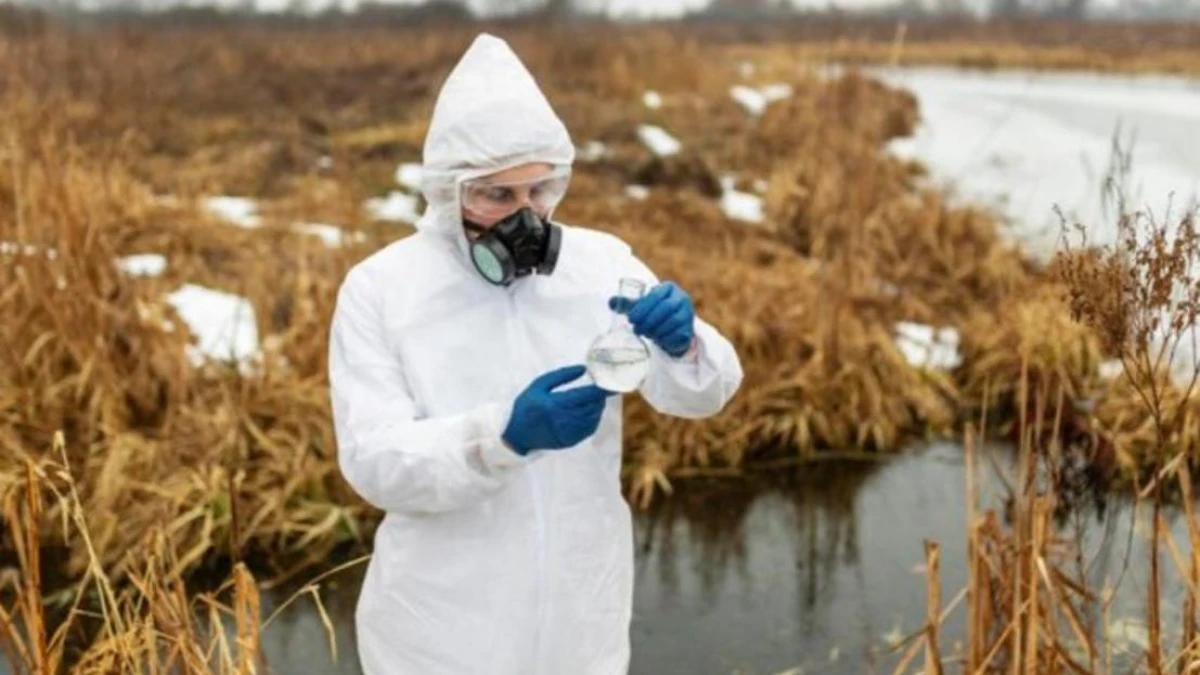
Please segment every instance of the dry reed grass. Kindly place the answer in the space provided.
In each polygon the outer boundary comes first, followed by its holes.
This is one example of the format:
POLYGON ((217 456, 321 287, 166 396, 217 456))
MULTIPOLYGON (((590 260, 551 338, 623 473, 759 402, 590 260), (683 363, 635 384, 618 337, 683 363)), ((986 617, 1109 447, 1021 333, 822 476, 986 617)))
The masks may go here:
POLYGON ((38 464, 26 463, 23 477, 3 491, 4 522, 17 545, 19 586, 10 590, 0 585, 0 592, 15 592, 17 601, 11 610, 0 608, 0 642, 15 673, 84 673, 175 672, 199 674, 246 674, 266 671, 259 640, 262 622, 258 584, 245 564, 236 564, 227 582, 211 592, 191 593, 179 572, 180 566, 159 526, 125 583, 118 584, 107 574, 90 535, 83 504, 62 437, 59 433, 52 450, 38 464), (58 503, 64 519, 57 526, 61 536, 80 538, 89 554, 85 572, 59 597, 63 607, 52 620, 45 605, 46 588, 39 574, 41 549, 45 533, 38 530, 44 502, 58 503), (79 632, 89 637, 80 641, 79 632))
POLYGON ((1146 644, 1134 649, 1112 621, 1114 594, 1111 587, 1097 587, 1086 571, 1081 550, 1083 541, 1060 530, 1054 516, 1063 498, 1054 476, 1062 467, 1055 455, 1060 414, 1043 429, 1031 424, 1022 436, 1015 493, 1003 513, 991 508, 979 513, 979 462, 971 425, 966 429, 968 509, 966 547, 968 583, 949 605, 942 609, 935 543, 928 542, 929 619, 923 631, 911 637, 892 671, 897 675, 910 672, 941 673, 945 663, 956 663, 964 673, 1031 674, 1190 673, 1200 664, 1196 624, 1196 602, 1200 565, 1200 520, 1194 510, 1193 480, 1188 461, 1175 461, 1163 468, 1154 481, 1178 489, 1188 525, 1186 542, 1175 542, 1166 524, 1160 492, 1142 493, 1134 513, 1149 513, 1148 543, 1132 554, 1149 558, 1149 575, 1143 597, 1146 601, 1146 644), (1164 576, 1168 564, 1184 583, 1179 626, 1167 626, 1163 620, 1164 576), (950 614, 963 602, 966 639, 959 650, 947 654, 938 637, 950 614), (917 671, 909 668, 920 650, 925 649, 926 663, 917 671), (1178 649, 1169 645, 1167 634, 1180 637, 1178 649))
MULTIPOLYGON (((359 205, 388 182, 397 161, 416 158, 434 85, 470 36, 465 32, 397 41, 390 33, 270 35, 247 31, 231 41, 221 33, 49 34, 5 47, 7 171, 0 182, 14 217, 0 216, 0 233, 9 240, 62 249, 61 257, 2 270, 32 276, 4 300, 19 321, 4 327, 11 381, 18 384, 3 433, 18 458, 31 458, 57 428, 68 434, 105 564, 118 566, 155 522, 173 523, 168 535, 186 569, 248 548, 321 558, 337 543, 364 535, 374 519, 337 479, 324 396, 324 334, 336 284, 352 260, 402 232, 369 222, 359 205), (251 378, 223 368, 191 369, 185 358, 186 334, 164 330, 161 293, 186 280, 246 295, 271 348, 261 373, 251 378), (194 199, 217 191, 259 196, 265 227, 239 231, 196 211, 194 199), (358 225, 371 237, 364 246, 332 251, 280 228, 298 217, 358 225), (167 253, 171 270, 159 280, 128 280, 111 265, 116 256, 139 251, 167 253), (66 278, 65 296, 88 302, 51 302, 58 268, 87 268, 66 278)), ((914 190, 912 166, 878 155, 881 142, 910 131, 916 117, 913 98, 854 74, 827 82, 808 73, 794 76, 795 95, 754 119, 729 99, 726 73, 694 67, 710 49, 694 39, 653 32, 632 37, 580 34, 556 42, 511 35, 579 139, 606 142, 611 157, 583 167, 562 216, 624 235, 655 268, 693 289, 702 312, 738 343, 749 373, 745 394, 721 417, 699 425, 651 417, 634 403, 629 428, 631 491, 642 504, 675 472, 808 456, 823 448, 892 450, 908 436, 947 428, 954 417, 955 389, 944 375, 909 367, 891 341, 891 323, 898 319, 954 321, 971 302, 989 302, 1033 281, 1017 254, 1000 242, 986 216, 946 207, 936 195, 914 190), (739 185, 766 179, 768 226, 732 224, 710 196, 724 172, 738 173, 739 185), (644 151, 633 132, 640 121, 660 122, 683 141, 689 152, 664 162, 644 151), (642 204, 614 196, 631 180, 644 180, 655 194, 642 204), (663 92, 662 109, 643 111, 639 94, 650 87, 663 92)), ((76 549, 71 569, 85 564, 76 549)))
MULTIPOLYGON (((1109 186, 1116 205, 1115 243, 1088 247, 1086 224, 1067 229, 1083 236, 1080 247, 1068 243, 1051 269, 1059 285, 1047 287, 1048 299, 1036 299, 1013 312, 1009 330, 982 320, 974 343, 987 354, 967 361, 982 373, 999 373, 1004 366, 988 365, 988 360, 1008 361, 1008 376, 978 378, 987 398, 995 383, 1014 383, 1019 406, 1014 415, 1020 459, 1010 502, 1003 516, 994 510, 977 513, 975 436, 970 426, 966 430, 968 515, 965 653, 952 655, 967 673, 1192 673, 1200 666, 1196 600, 1200 592, 1200 522, 1195 511, 1193 472, 1198 460, 1195 386, 1200 368, 1192 330, 1200 313, 1200 246, 1194 206, 1176 215, 1160 216, 1130 209, 1120 188, 1129 157, 1118 148, 1109 186), (1135 514, 1149 513, 1149 541, 1131 554, 1148 558, 1149 573, 1145 590, 1145 647, 1116 661, 1109 620, 1114 594, 1093 584, 1083 565, 1082 539, 1063 535, 1052 518, 1068 494, 1064 481, 1080 436, 1063 432, 1075 406, 1089 398, 1094 405, 1083 432, 1088 462, 1109 464, 1135 486, 1135 514), (1165 590, 1163 580, 1169 565, 1183 581, 1180 624, 1175 628, 1164 621, 1165 590), (1075 380, 1070 373, 1095 373, 1092 365, 1104 350, 1121 361, 1121 373, 1107 382, 1075 380), (1187 541, 1181 547, 1165 524, 1165 502, 1177 496, 1187 525, 1187 541), (1025 342, 1025 348, 987 348, 986 339, 1025 342), (1049 344, 1038 333, 1074 336, 1063 343, 1049 344), (1167 635, 1179 635, 1179 648, 1170 647, 1167 635), (1016 362, 999 355, 1021 353, 1016 362)), ((941 672, 939 601, 930 594, 930 620, 922 640, 913 641, 893 672, 903 674, 921 646, 927 650, 925 673, 941 672)), ((936 567, 929 565, 930 589, 939 585, 936 567)))

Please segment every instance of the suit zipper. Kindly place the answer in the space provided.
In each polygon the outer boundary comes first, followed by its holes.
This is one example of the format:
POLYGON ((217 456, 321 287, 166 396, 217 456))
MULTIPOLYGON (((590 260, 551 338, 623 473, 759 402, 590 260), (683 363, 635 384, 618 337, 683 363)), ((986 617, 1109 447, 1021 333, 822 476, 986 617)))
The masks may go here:
MULTIPOLYGON (((546 569, 547 565, 546 544, 546 522, 540 492, 541 487, 535 467, 530 467, 528 474, 535 524, 535 563, 534 577, 536 613, 532 647, 535 674, 541 668, 542 628, 545 618, 547 600, 546 595, 546 569)), ((515 356, 520 357, 522 363, 528 356, 522 337, 517 329, 518 323, 516 301, 516 288, 506 289, 508 298, 508 325, 510 341, 515 356)))

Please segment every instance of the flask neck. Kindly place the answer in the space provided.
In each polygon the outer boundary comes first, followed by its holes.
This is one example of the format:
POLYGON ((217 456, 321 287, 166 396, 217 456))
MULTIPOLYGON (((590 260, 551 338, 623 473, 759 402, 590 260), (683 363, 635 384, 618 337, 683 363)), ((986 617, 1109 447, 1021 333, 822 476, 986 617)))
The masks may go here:
POLYGON ((631 325, 625 313, 613 310, 611 314, 610 331, 621 330, 631 330, 631 325))
POLYGON ((630 329, 630 323, 627 314, 637 300, 637 298, 622 294, 618 294, 615 305, 611 310, 611 329, 630 329))

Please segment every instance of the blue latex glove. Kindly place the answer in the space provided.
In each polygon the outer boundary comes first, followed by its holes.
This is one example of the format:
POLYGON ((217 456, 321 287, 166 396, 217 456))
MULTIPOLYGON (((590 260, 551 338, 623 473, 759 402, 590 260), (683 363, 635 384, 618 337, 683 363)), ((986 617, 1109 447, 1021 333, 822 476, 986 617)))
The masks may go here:
MULTIPOLYGON (((688 294, 673 282, 665 282, 656 286, 629 308, 627 316, 636 334, 650 339, 666 353, 677 358, 683 356, 691 346, 694 336, 694 326, 695 314, 693 302, 688 294)), ((609 300, 610 309, 617 310, 625 300, 615 297, 609 300)))
POLYGON ((569 448, 591 436, 598 428, 607 397, 613 394, 594 385, 586 385, 564 391, 553 391, 557 388, 581 377, 587 371, 584 365, 575 365, 551 371, 536 378, 515 400, 510 418, 502 436, 503 440, 519 454, 524 455, 534 450, 546 450, 569 448))

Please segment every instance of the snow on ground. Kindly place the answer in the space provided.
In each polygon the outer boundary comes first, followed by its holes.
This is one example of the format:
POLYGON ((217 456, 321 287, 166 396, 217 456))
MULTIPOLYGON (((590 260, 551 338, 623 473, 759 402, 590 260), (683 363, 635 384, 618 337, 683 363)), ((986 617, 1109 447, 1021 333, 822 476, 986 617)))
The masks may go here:
POLYGON ((254 229, 260 227, 262 222, 257 212, 257 205, 255 201, 244 197, 219 196, 205 198, 201 204, 209 213, 234 225, 247 229, 254 229))
POLYGON ((659 109, 662 104, 662 100, 661 96, 658 92, 651 90, 644 92, 643 98, 643 102, 646 107, 652 109, 659 109))
POLYGON ((755 116, 761 115, 765 110, 767 106, 767 100, 758 90, 744 85, 734 85, 730 90, 730 95, 733 100, 744 108, 750 115, 755 116))
POLYGON ((395 176, 396 182, 412 191, 417 192, 421 191, 422 165, 418 163, 405 163, 398 166, 395 176))
POLYGON ((959 351, 959 334, 952 328, 935 328, 931 326, 908 322, 901 322, 895 325, 897 345, 909 363, 917 368, 950 369, 957 367, 961 362, 959 351))
POLYGON ((140 277, 158 277, 165 271, 167 264, 166 256, 159 254, 149 253, 128 256, 120 259, 118 264, 122 271, 131 276, 140 277))
POLYGON ((415 224, 420 216, 418 209, 418 198, 398 191, 393 191, 385 197, 367 199, 365 207, 372 217, 377 220, 415 224))
POLYGON ((1098 373, 1102 379, 1109 380, 1116 378, 1123 374, 1124 370, 1123 362, 1118 359, 1103 361, 1099 366, 1098 373))
MULTIPOLYGON (((22 244, 18 242, 0 241, 0 256, 13 256, 22 255, 27 257, 31 257, 39 254, 41 250, 38 246, 27 244, 22 244)), ((48 248, 44 254, 47 259, 52 261, 57 259, 58 255, 57 249, 52 248, 48 248)))
POLYGON ((581 161, 586 163, 598 161, 606 156, 608 152, 608 148, 602 143, 594 140, 588 142, 581 147, 577 149, 577 158, 581 161))
POLYGON ((360 242, 365 240, 365 235, 360 232, 349 232, 337 226, 323 223, 299 223, 292 226, 293 231, 318 237, 330 248, 336 248, 354 242, 360 242))
POLYGON ((795 93, 792 85, 784 83, 777 83, 763 86, 759 90, 760 94, 770 103, 780 101, 790 97, 795 93))
POLYGON ((166 297, 168 302, 174 307, 196 338, 197 345, 189 346, 188 356, 193 365, 200 365, 207 359, 236 362, 240 367, 246 368, 260 355, 260 349, 254 307, 243 297, 191 284, 186 284, 166 297))
POLYGON ((739 191, 735 188, 736 178, 734 174, 725 174, 719 177, 719 183, 722 189, 722 195, 719 202, 720 207, 726 216, 732 219, 757 224, 762 223, 764 219, 763 200, 757 195, 750 193, 739 191))
POLYGON ((735 85, 730 88, 730 97, 745 109, 751 116, 759 116, 764 112, 770 103, 782 100, 792 95, 793 91, 792 86, 785 84, 776 84, 755 88, 743 85, 735 85))
POLYGON ((728 218, 753 223, 760 223, 764 220, 763 201, 761 197, 750 193, 742 192, 732 189, 728 189, 723 192, 720 202, 721 209, 728 218))
POLYGON ((678 153, 682 148, 682 144, 661 127, 645 124, 639 127, 638 134, 640 139, 652 152, 661 157, 670 156, 678 153))
POLYGON ((625 189, 625 194, 629 197, 636 200, 646 200, 649 196, 650 192, 648 187, 640 185, 628 185, 625 189))

